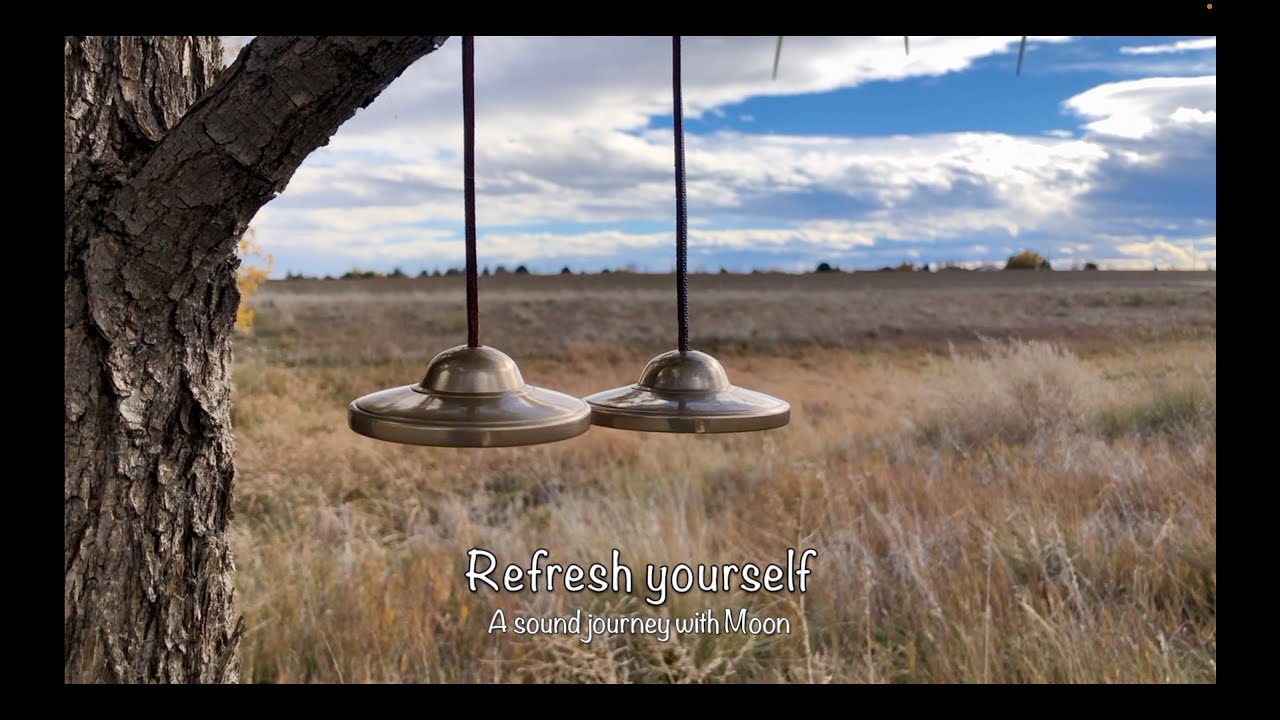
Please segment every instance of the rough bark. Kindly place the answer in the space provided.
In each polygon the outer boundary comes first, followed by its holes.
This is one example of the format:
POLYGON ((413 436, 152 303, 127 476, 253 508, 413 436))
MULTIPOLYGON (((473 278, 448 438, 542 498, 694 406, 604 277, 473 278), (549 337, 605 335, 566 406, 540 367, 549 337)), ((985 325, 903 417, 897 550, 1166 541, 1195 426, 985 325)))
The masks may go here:
POLYGON ((65 41, 65 284, 64 679, 69 682, 236 682, 241 624, 233 608, 233 564, 227 542, 234 474, 230 408, 231 336, 237 302, 235 244, 258 209, 282 190, 301 162, 414 61, 439 46, 445 37, 261 37, 249 45, 226 71, 221 71, 221 45, 216 37, 67 37, 65 41))

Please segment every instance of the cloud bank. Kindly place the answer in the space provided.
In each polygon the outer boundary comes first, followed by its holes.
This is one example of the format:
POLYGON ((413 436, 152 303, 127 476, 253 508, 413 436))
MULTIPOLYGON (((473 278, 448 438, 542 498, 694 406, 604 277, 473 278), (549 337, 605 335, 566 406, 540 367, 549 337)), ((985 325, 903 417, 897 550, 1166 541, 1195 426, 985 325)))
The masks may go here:
MULTIPOLYGON (((745 114, 726 115, 724 108, 761 95, 838 97, 852 88, 980 71, 983 61, 1015 53, 1019 37, 913 37, 910 57, 897 37, 786 38, 778 82, 770 81, 774 37, 684 39, 686 117, 715 119, 718 128, 686 135, 692 257, 707 267, 808 269, 821 260, 870 267, 907 259, 982 261, 1029 246, 1049 255, 1056 265, 1088 260, 1118 267, 1215 263, 1216 76, 1151 77, 1102 83, 1060 99, 1061 122, 1028 135, 973 130, 892 136, 820 135, 766 131, 745 114)), ((522 263, 543 270, 631 266, 664 272, 672 265, 673 196, 670 115, 670 41, 666 38, 481 38, 477 39, 477 204, 482 264, 522 263)), ((417 270, 462 263, 460 59, 456 39, 416 64, 306 161, 283 194, 261 211, 252 226, 278 260, 276 269, 338 274, 352 267, 417 270)), ((1119 48, 1124 55, 1212 51, 1211 39, 1119 48)), ((1032 38, 1032 47, 1070 46, 1071 37, 1032 38)))

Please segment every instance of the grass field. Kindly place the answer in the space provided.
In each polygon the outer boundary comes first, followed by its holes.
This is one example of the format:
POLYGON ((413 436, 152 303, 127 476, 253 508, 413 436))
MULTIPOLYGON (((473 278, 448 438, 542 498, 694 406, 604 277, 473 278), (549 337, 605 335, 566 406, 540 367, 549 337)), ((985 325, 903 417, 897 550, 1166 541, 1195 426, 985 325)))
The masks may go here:
MULTIPOLYGON (((701 276, 691 278, 693 346, 716 354, 735 383, 786 398, 794 408, 791 425, 770 432, 714 436, 643 434, 597 428, 567 442, 522 448, 473 450, 408 447, 372 441, 347 430, 346 405, 358 395, 419 380, 431 355, 466 340, 460 278, 271 282, 252 300, 258 316, 253 334, 237 341, 234 416, 239 474, 233 527, 239 604, 246 616, 243 679, 270 682, 465 682, 516 681, 684 682, 1216 682, 1216 275, 1211 273, 1031 272, 701 276), (681 617, 699 610, 737 608, 790 621, 791 634, 602 637, 488 635, 489 618, 498 607, 513 615, 601 614, 681 617), (501 562, 527 563, 534 549, 547 548, 553 562, 607 562, 614 546, 638 575, 635 595, 468 592, 463 574, 470 547, 489 548, 501 562), (644 564, 779 562, 788 547, 817 549, 807 593, 688 593, 654 609, 642 601, 644 564)), ((674 282, 669 275, 483 277, 481 281, 481 339, 516 358, 527 381, 579 395, 634 381, 649 357, 674 345, 674 282)))

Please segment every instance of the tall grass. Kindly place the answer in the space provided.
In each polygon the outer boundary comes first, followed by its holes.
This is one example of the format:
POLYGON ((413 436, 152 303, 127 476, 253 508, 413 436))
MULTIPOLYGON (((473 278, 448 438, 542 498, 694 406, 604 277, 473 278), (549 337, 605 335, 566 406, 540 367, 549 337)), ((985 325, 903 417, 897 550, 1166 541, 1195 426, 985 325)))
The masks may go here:
MULTIPOLYGON (((346 366, 280 360, 249 345, 237 365, 235 418, 240 475, 234 531, 238 595, 250 629, 244 642, 244 677, 262 682, 744 682, 1212 682, 1216 680, 1216 404, 1212 387, 1212 338, 1111 349, 1086 359, 1047 343, 993 343, 940 358, 920 352, 820 350, 783 356, 750 353, 721 356, 734 381, 792 401, 794 422, 780 431, 722 436, 674 436, 593 429, 582 437, 551 445, 479 451, 404 447, 367 440, 345 429, 345 403, 362 392, 414 379, 422 364, 397 359, 346 366), (606 562, 613 546, 639 574, 646 563, 779 562, 788 546, 818 549, 807 594, 679 594, 657 609, 632 596, 468 592, 462 575, 470 547, 489 548, 501 562, 526 563, 534 548, 546 547, 556 562, 606 562), (583 644, 576 637, 488 635, 490 615, 586 613, 676 615, 738 607, 791 620, 792 635, 686 635, 666 642, 626 634, 583 644), (1162 387, 1201 387, 1185 398, 1162 387)), ((566 363, 535 357, 520 364, 527 380, 580 394, 632 380, 649 352, 619 344, 566 363)))

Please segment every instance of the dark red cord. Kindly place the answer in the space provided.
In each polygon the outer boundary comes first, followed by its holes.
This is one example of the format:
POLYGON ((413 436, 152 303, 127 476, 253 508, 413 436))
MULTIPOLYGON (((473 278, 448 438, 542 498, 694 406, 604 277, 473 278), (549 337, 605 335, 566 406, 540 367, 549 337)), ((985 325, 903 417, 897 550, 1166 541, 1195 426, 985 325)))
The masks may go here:
POLYGON ((673 119, 674 131, 677 228, 676 244, 677 254, 677 282, 678 302, 679 350, 686 353, 689 349, 689 323, 688 300, 687 259, 687 210, 681 78, 681 36, 673 36, 672 46, 673 58, 673 119))
POLYGON ((463 82, 464 128, 464 184, 467 310, 468 330, 468 347, 479 347, 478 304, 478 280, 476 242, 475 179, 475 132, 473 36, 463 36, 462 46, 463 50, 462 66, 463 82))

